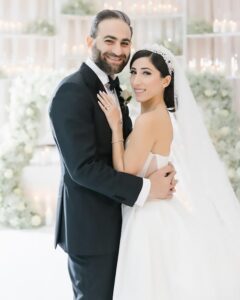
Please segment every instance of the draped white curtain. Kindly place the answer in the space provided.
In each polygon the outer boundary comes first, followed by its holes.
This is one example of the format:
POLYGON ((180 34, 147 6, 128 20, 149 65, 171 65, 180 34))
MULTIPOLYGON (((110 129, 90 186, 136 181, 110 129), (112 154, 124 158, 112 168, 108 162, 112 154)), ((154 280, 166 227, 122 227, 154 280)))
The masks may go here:
POLYGON ((188 0, 187 2, 188 14, 189 17, 198 18, 203 18, 209 21, 210 21, 216 18, 221 19, 226 19, 231 18, 237 20, 239 20, 240 7, 240 1, 236 0, 188 0))
MULTIPOLYGON (((205 20, 211 23, 216 19, 221 20, 228 20, 237 21, 238 31, 240 31, 240 24, 239 20, 240 10, 240 1, 236 0, 194 0, 188 0, 188 6, 187 4, 188 14, 188 21, 195 20, 205 20)), ((198 41, 191 41, 190 48, 188 52, 190 56, 190 59, 194 57, 200 58, 200 57, 224 59, 226 62, 230 62, 232 56, 236 54, 240 53, 240 35, 235 37, 230 37, 210 39, 202 39, 198 41), (204 42, 200 48, 198 43, 201 43, 204 42)))
MULTIPOLYGON (((233 57, 237 60, 238 68, 240 64, 240 35, 232 37, 227 36, 225 37, 221 37, 201 39, 192 39, 188 40, 188 60, 196 59, 196 61, 200 61, 201 58, 206 58, 214 60, 218 59, 226 64, 226 71, 229 76, 232 76, 231 61, 233 57)), ((224 21, 224 20, 237 22, 237 31, 240 32, 240 1, 236 0, 187 0, 187 14, 188 22, 192 20, 205 20, 213 24, 214 20, 224 21)), ((234 106, 240 115, 240 90, 239 86, 240 82, 239 78, 240 74, 238 70, 238 79, 233 79, 232 83, 234 94, 234 106)))
MULTIPOLYGON (((11 38, 7 39, 0 39, 0 66, 6 64, 15 64, 26 61, 27 57, 31 57, 35 64, 43 66, 46 63, 53 66, 57 60, 57 67, 64 63, 71 64, 71 60, 57 59, 68 49, 67 54, 72 55, 77 51, 76 55, 84 56, 84 39, 85 35, 88 31, 88 26, 81 27, 79 22, 71 20, 59 22, 57 7, 60 12, 61 4, 69 0, 8 0, 0 0, 0 20, 6 21, 10 20, 15 22, 19 21, 24 24, 37 18, 43 18, 54 22, 57 15, 58 44, 56 53, 54 52, 55 46, 53 40, 44 39, 40 40, 11 38)), ((146 12, 151 2, 151 6, 171 4, 181 9, 182 5, 186 2, 187 12, 187 22, 194 20, 205 20, 211 23, 216 19, 221 20, 225 19, 237 22, 238 30, 240 32, 240 0, 155 0, 149 1, 143 0, 135 1, 121 0, 123 1, 107 0, 103 2, 99 0, 91 0, 98 9, 103 9, 107 3, 115 8, 124 9, 130 16, 132 9, 136 4, 139 8, 145 6, 146 12)), ((231 77, 231 61, 234 56, 240 66, 240 35, 232 37, 222 37, 194 39, 188 39, 187 44, 187 61, 194 59, 199 63, 202 57, 213 60, 217 59, 225 64, 227 74, 231 77)), ((133 20, 133 25, 137 25, 134 34, 134 41, 136 46, 142 45, 147 37, 150 42, 155 42, 161 39, 171 38, 175 42, 181 43, 181 39, 184 35, 181 29, 181 21, 168 20, 164 21, 150 18, 133 20)), ((233 82, 235 97, 234 104, 240 114, 240 96, 239 79, 234 79, 233 82)), ((79 60, 74 60, 74 64, 79 64, 79 60)), ((0 113, 0 125, 3 118, 0 113)), ((2 94, 6 94, 2 86, 2 94)), ((0 101, 0 109, 1 109, 3 101, 0 101)))

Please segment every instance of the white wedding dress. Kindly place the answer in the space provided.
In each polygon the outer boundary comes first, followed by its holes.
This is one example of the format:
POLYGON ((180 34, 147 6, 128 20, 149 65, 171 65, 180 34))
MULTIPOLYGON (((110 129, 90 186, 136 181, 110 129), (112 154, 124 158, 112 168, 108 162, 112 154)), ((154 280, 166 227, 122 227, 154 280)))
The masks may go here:
MULTIPOLYGON (((210 204, 206 207, 208 218, 200 218, 192 204, 177 193, 172 200, 148 200, 143 207, 135 207, 122 206, 123 221, 118 263, 117 267, 113 300, 240 300, 240 250, 235 242, 234 235, 228 230, 214 206, 210 204)), ((164 166, 168 163, 168 158, 157 154, 150 153, 139 176, 145 177, 153 171, 164 166)))

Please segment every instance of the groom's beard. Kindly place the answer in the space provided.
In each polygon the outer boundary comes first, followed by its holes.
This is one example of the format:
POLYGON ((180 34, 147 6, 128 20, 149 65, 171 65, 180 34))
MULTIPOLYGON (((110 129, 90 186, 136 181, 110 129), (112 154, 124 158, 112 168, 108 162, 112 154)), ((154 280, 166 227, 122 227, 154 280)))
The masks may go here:
POLYGON ((93 60, 97 66, 107 74, 116 74, 121 72, 127 64, 129 60, 130 56, 130 54, 127 58, 126 55, 124 55, 118 56, 112 53, 108 52, 103 53, 97 48, 96 44, 94 44, 92 50, 92 56, 93 60), (119 65, 113 65, 108 63, 105 57, 106 57, 106 55, 114 57, 118 57, 118 58, 122 59, 122 63, 119 65))

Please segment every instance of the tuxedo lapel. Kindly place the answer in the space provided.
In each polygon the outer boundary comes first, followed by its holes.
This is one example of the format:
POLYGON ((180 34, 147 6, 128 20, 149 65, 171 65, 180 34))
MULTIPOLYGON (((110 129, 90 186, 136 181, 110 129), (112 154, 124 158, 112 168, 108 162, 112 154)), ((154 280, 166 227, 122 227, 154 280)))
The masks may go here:
MULTIPOLYGON (((85 83, 90 89, 95 96, 96 100, 98 102, 97 95, 99 91, 103 91, 107 92, 104 86, 96 74, 87 64, 83 63, 80 68, 80 73, 81 73, 85 83)), ((120 106, 122 114, 123 120, 123 130, 124 138, 126 139, 129 134, 130 133, 132 124, 128 114, 128 108, 124 104, 124 100, 122 96, 121 95, 121 90, 120 86, 118 90, 117 88, 116 91, 120 106)))
MULTIPOLYGON (((96 96, 100 90, 106 92, 104 85, 102 83, 98 77, 95 73, 87 64, 83 63, 80 68, 80 72, 82 75, 85 83, 96 96)), ((97 100, 97 95, 96 97, 96 102, 97 100)))
POLYGON ((128 107, 124 104, 124 99, 121 95, 122 90, 119 86, 119 88, 116 88, 116 92, 119 102, 122 114, 123 122, 123 134, 125 141, 127 137, 128 136, 132 129, 132 123, 130 118, 129 115, 128 107))

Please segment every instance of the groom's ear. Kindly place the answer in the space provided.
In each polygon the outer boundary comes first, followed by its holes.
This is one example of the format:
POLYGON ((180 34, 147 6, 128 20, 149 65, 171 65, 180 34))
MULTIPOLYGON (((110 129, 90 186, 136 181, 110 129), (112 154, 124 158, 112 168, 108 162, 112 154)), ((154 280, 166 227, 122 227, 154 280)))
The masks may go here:
POLYGON ((94 40, 91 36, 87 36, 86 38, 86 42, 88 49, 91 49, 93 45, 94 41, 94 40))

